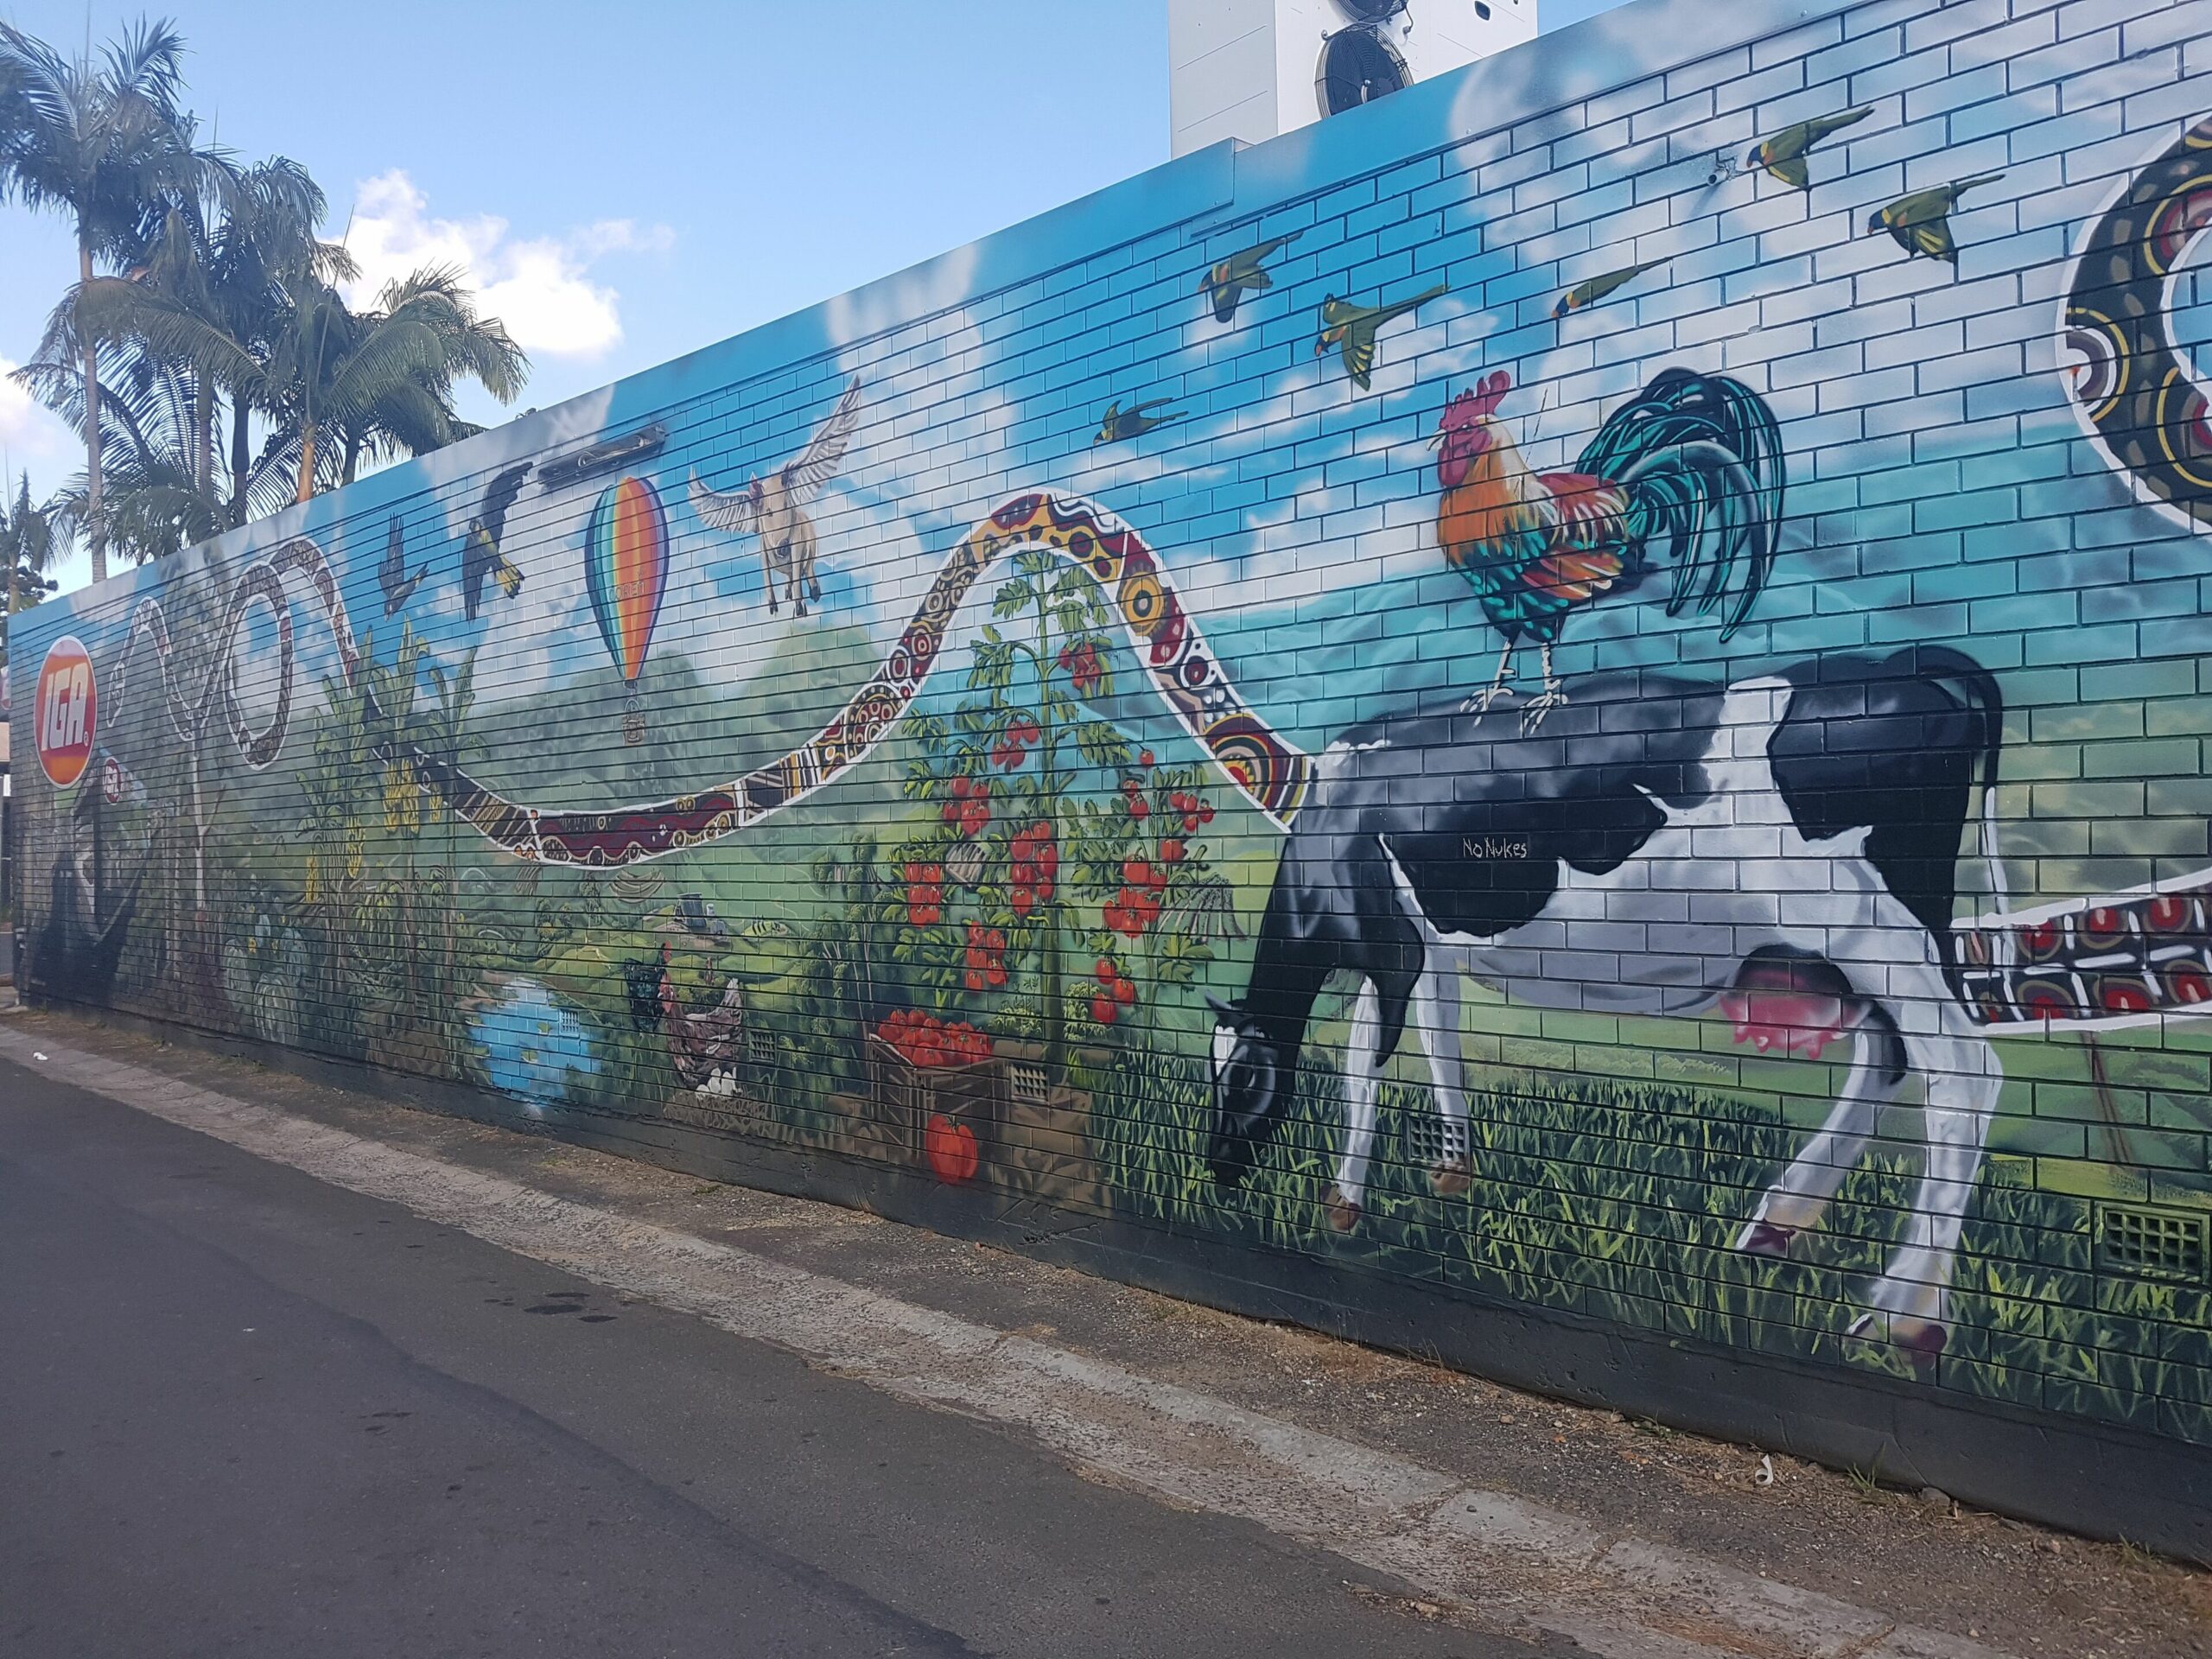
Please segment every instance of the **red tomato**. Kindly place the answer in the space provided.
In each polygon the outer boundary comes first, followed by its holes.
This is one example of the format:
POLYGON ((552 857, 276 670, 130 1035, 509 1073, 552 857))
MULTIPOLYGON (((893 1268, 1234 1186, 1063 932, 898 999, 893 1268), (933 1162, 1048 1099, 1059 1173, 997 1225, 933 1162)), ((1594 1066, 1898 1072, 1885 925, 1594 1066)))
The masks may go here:
POLYGON ((925 1147, 926 1160, 936 1178, 949 1185, 963 1185, 976 1179, 981 1162, 980 1147, 971 1129, 940 1114, 932 1116, 925 1131, 925 1147))

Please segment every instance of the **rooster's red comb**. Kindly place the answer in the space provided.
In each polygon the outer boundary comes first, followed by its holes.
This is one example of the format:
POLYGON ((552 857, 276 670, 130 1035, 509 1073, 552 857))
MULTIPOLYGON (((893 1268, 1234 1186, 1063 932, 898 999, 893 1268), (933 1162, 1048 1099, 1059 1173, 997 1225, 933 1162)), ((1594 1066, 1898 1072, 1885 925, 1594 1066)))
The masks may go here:
POLYGON ((1462 429, 1492 416, 1512 387, 1510 375, 1501 369, 1481 380, 1475 390, 1464 391, 1451 401, 1441 424, 1446 431, 1462 429))

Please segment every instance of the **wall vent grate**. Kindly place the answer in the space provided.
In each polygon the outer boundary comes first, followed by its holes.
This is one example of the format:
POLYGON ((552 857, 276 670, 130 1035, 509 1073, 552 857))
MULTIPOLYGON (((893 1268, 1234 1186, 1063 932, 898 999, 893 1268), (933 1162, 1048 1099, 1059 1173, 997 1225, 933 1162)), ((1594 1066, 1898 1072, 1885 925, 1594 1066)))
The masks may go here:
POLYGON ((1049 1094, 1048 1075, 1044 1066, 1026 1061, 1008 1062, 1007 1071, 1010 1091, 1015 1099, 1025 1103, 1036 1104, 1045 1103, 1049 1094))
POLYGON ((2200 1282, 2205 1278, 2208 1256, 2206 1215, 2198 1212, 2138 1205, 2107 1204, 2098 1206, 2097 1235, 2099 1265, 2107 1272, 2140 1277, 2200 1282))

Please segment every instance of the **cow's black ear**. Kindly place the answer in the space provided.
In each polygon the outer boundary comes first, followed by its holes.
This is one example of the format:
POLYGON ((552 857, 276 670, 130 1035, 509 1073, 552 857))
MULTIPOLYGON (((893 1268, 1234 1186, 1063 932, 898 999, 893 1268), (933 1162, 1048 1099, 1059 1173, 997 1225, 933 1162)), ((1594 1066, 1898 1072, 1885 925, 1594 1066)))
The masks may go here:
POLYGON ((1243 1007, 1237 1003, 1208 994, 1205 999, 1220 1025, 1233 1027, 1241 1024, 1244 1017, 1243 1007))

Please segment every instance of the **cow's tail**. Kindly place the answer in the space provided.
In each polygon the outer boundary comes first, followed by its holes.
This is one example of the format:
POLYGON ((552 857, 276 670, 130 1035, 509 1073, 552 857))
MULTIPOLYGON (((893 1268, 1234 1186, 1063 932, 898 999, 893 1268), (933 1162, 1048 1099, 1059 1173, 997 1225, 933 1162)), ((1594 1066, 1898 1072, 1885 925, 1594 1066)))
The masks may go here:
MULTIPOLYGON (((2011 910, 2011 894, 2000 847, 1997 797, 2005 717, 2002 691, 1993 674, 1964 653, 1946 647, 1927 646, 1919 650, 1915 657, 1921 673, 1943 686, 1961 702, 1970 720, 1969 741, 1977 756, 1979 851, 1988 886, 1992 913, 2001 916, 2011 910)), ((1946 932, 1939 940, 1946 971, 1955 983, 1958 975, 1955 933, 1946 932)), ((2001 930, 2009 940, 2010 930, 2001 930)))

